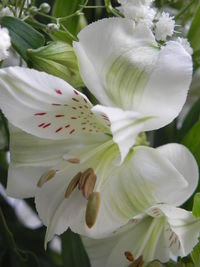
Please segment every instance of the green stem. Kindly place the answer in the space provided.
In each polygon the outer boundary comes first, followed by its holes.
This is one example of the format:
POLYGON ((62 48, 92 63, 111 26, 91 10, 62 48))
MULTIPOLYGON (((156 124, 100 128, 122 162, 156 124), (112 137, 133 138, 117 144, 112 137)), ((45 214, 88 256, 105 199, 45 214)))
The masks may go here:
POLYGON ((121 17, 121 16, 116 9, 113 8, 111 3, 110 0, 104 0, 106 9, 108 13, 115 15, 113 16, 121 17))
POLYGON ((175 20, 179 19, 187 10, 188 12, 188 10, 196 1, 197 0, 192 0, 189 4, 184 7, 175 17, 175 20))
POLYGON ((104 6, 85 6, 81 5, 79 6, 84 8, 82 9, 94 9, 103 8, 107 8, 104 6))
POLYGON ((24 7, 26 0, 23 0, 20 8, 19 16, 17 17, 21 18, 24 7))

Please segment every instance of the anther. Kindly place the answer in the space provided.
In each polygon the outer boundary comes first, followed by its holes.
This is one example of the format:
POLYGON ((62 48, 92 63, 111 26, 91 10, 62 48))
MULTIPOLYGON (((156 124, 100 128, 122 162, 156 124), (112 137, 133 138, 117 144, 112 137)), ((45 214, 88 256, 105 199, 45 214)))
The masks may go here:
POLYGON ((86 223, 89 228, 92 228, 94 225, 96 221, 98 215, 100 204, 100 193, 98 192, 93 192, 89 197, 88 203, 87 204, 85 217, 86 223))
POLYGON ((125 251, 124 256, 125 254, 126 259, 131 262, 135 261, 134 260, 134 258, 131 252, 129 251, 125 251))
POLYGON ((37 186, 41 188, 43 185, 45 183, 50 180, 56 175, 56 171, 54 170, 50 170, 46 172, 40 177, 40 178, 37 184, 37 186))
POLYGON ((76 158, 70 158, 72 159, 67 159, 68 162, 75 164, 79 164, 80 163, 80 159, 76 158))
POLYGON ((89 175, 94 174, 94 172, 92 168, 89 168, 85 171, 84 171, 80 179, 78 187, 80 191, 81 190, 82 190, 84 186, 85 182, 85 181, 88 177, 89 175))
POLYGON ((87 200, 92 193, 93 193, 96 181, 96 176, 94 172, 92 172, 86 177, 85 181, 82 191, 83 195, 87 200))
POLYGON ((128 266, 130 267, 142 267, 144 263, 143 258, 141 255, 138 259, 137 259, 132 263, 130 263, 132 264, 128 266))
POLYGON ((80 179, 82 175, 82 174, 80 171, 79 173, 75 175, 69 184, 66 190, 65 194, 65 198, 69 198, 69 197, 78 184, 80 179))

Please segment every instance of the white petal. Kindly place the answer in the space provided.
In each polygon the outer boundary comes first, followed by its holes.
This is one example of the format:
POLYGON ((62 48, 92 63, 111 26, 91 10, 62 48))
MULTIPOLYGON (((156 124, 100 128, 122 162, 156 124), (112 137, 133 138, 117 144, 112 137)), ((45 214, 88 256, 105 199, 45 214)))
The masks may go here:
POLYGON ((160 50, 157 45, 151 32, 145 24, 138 24, 136 27, 131 20, 119 18, 112 18, 98 21, 84 28, 79 34, 79 42, 74 42, 74 47, 78 58, 81 75, 86 85, 93 94, 100 100, 101 104, 119 107, 123 109, 141 113, 144 116, 156 117, 154 121, 149 121, 146 125, 146 131, 159 128, 171 122, 179 113, 186 99, 187 94, 192 77, 192 61, 191 57, 179 42, 171 41, 164 47, 160 50))
POLYGON ((19 198, 32 197, 34 196, 37 182, 43 173, 53 166, 57 164, 62 158, 63 154, 68 151, 72 142, 59 140, 54 140, 42 139, 26 133, 15 127, 11 125, 9 126, 10 134, 10 143, 11 163, 9 167, 7 187, 7 192, 10 196, 19 198))
MULTIPOLYGON (((78 35, 79 42, 74 42, 73 44, 78 60, 80 71, 83 79, 86 85, 89 89, 99 100, 103 104, 111 106, 118 106, 126 109, 126 107, 130 105, 130 97, 128 94, 134 94, 130 92, 126 92, 129 88, 130 84, 132 84, 131 90, 134 86, 139 87, 134 89, 136 91, 144 84, 146 83, 145 78, 150 72, 150 67, 147 75, 143 75, 144 79, 140 79, 140 75, 144 73, 143 68, 149 59, 151 62, 159 50, 152 46, 156 44, 152 33, 145 24, 141 24, 136 27, 132 20, 116 18, 110 18, 97 21, 84 28, 78 35), (118 67, 118 72, 114 73, 110 69, 110 75, 107 77, 109 70, 113 64, 114 71, 116 72, 118 67), (119 78, 123 80, 122 89, 119 84, 119 78), (140 56, 145 61, 140 63, 140 56), (121 73, 119 67, 123 67, 121 73), (143 49, 138 49, 140 47, 146 47, 143 49), (143 66, 137 66, 138 63, 143 66), (126 75, 125 79, 122 78, 126 75), (133 51, 137 50, 137 53, 133 51)), ((150 61, 148 65, 152 65, 150 61)))
POLYGON ((152 116, 158 116, 159 119, 152 124, 152 122, 147 125, 147 130, 155 129, 163 126, 169 123, 178 115, 181 110, 186 99, 189 87, 192 77, 192 61, 191 57, 180 43, 172 41, 170 41, 161 51, 157 61, 154 69, 146 86, 145 91, 141 100, 138 110, 139 111, 152 116))
POLYGON ((107 107, 99 105, 97 105, 92 108, 93 112, 101 116, 110 123, 110 129, 112 133, 113 137, 113 141, 118 144, 121 155, 120 163, 122 163, 127 155, 131 147, 135 144, 136 140, 137 137, 139 133, 145 130, 145 128, 146 122, 150 120, 150 121, 154 120, 154 118, 148 117, 146 117, 141 114, 137 112, 131 111, 127 111, 117 108, 107 107))
POLYGON ((184 188, 179 188, 181 187, 174 188, 175 193, 172 199, 172 195, 170 198, 171 202, 174 205, 178 206, 183 204, 192 194, 196 188, 198 184, 199 175, 197 162, 192 154, 185 146, 178 144, 168 144, 160 147, 156 149, 162 156, 164 156, 170 161, 180 174, 182 174, 188 183, 188 186, 184 188))
POLYGON ((163 212, 167 219, 168 224, 165 230, 165 234, 169 249, 174 256, 179 256, 183 257, 187 256, 198 242, 199 233, 200 229, 200 220, 194 217, 191 212, 189 212, 183 209, 172 207, 174 206, 161 205, 157 207, 163 212))
POLYGON ((0 70, 0 91, 1 95, 0 102, 0 106, 8 120, 14 125, 27 132, 42 138, 57 139, 66 139, 76 134, 91 133, 96 133, 105 129, 105 126, 102 126, 91 111, 92 106, 88 99, 82 94, 74 89, 66 82, 58 78, 48 74, 31 69, 16 67, 5 68, 0 70))

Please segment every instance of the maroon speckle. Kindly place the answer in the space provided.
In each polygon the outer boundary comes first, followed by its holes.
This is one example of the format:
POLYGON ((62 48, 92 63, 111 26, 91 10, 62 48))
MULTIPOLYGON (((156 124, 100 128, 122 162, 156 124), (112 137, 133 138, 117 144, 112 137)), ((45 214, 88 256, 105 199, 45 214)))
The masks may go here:
POLYGON ((90 129, 89 128, 89 132, 92 132, 94 130, 90 129))
POLYGON ((72 109, 77 110, 77 108, 76 107, 72 107, 72 109))
POLYGON ((85 130, 87 128, 83 127, 82 130, 85 130))
POLYGON ((60 95, 62 95, 62 91, 58 89, 55 89, 55 92, 60 95))
POLYGON ((68 106, 68 104, 64 104, 64 106, 68 106))
POLYGON ((88 106, 86 105, 83 106, 88 109, 88 106))
POLYGON ((36 113, 33 115, 38 116, 42 116, 48 114, 45 112, 39 112, 41 113, 36 113))
POLYGON ((46 124, 42 127, 45 128, 46 128, 50 126, 52 124, 50 123, 46 124))
POLYGON ((64 117, 66 115, 57 114, 59 115, 55 115, 56 118, 64 117))
POLYGON ((40 127, 41 127, 45 125, 45 123, 42 123, 37 126, 40 127))
POLYGON ((84 98, 85 103, 88 103, 86 99, 84 98))
POLYGON ((84 114, 84 112, 81 112, 81 114, 84 114))
POLYGON ((59 128, 55 131, 56 133, 61 131, 63 128, 61 127, 59 128))
POLYGON ((72 98, 73 101, 78 102, 79 102, 79 100, 75 98, 72 98))
POLYGON ((70 124, 69 124, 65 126, 65 128, 69 128, 70 126, 70 124))
POLYGON ((70 135, 75 132, 75 129, 72 129, 69 133, 70 135))
POLYGON ((77 96, 78 94, 78 93, 75 89, 74 92, 77 96))
POLYGON ((79 106, 80 109, 82 109, 82 106, 79 106))
POLYGON ((72 120, 73 118, 73 120, 78 118, 74 117, 71 117, 72 120))
POLYGON ((51 104, 54 106, 61 106, 61 104, 53 103, 51 104))

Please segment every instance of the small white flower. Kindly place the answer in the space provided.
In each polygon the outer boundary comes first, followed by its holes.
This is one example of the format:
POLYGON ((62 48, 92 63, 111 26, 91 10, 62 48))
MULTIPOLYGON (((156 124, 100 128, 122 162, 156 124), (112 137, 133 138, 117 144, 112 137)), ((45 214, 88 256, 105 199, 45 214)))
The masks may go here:
POLYGON ((6 29, 8 28, 1 28, 0 26, 0 61, 3 60, 9 56, 9 54, 8 49, 9 49, 11 45, 11 41, 8 30, 6 29))
POLYGON ((155 36, 158 41, 166 41, 166 39, 169 35, 170 38, 173 34, 174 33, 175 21, 172 16, 171 18, 169 14, 170 13, 167 13, 163 12, 158 21, 155 25, 155 36))
POLYGON ((184 47, 187 52, 191 55, 193 54, 193 50, 191 46, 190 45, 190 44, 186 38, 184 38, 178 37, 177 39, 177 43, 178 42, 184 47))
POLYGON ((2 8, 0 12, 0 18, 4 17, 5 16, 14 16, 12 11, 7 7, 3 8, 2 8))

